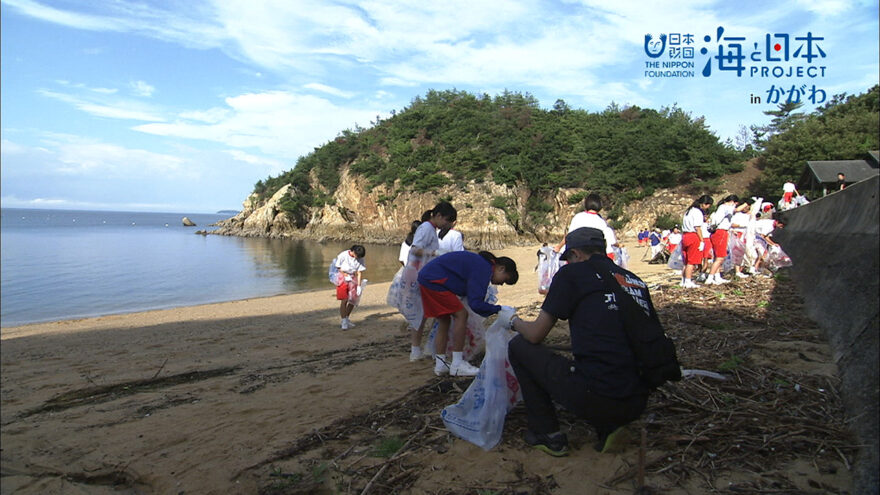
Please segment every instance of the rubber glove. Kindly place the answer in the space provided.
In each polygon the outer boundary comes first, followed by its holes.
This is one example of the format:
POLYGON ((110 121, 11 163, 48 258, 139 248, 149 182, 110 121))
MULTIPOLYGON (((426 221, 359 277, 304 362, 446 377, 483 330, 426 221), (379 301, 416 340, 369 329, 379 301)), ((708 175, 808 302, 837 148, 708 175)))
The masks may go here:
POLYGON ((511 321, 515 313, 515 309, 510 306, 502 306, 502 308, 498 315, 498 321, 502 323, 503 328, 510 328, 511 321))
POLYGON ((356 289, 356 294, 359 298, 361 296, 362 292, 362 287, 360 286, 359 285, 356 289))
POLYGON ((698 247, 698 249, 701 253, 704 250, 705 246, 705 242, 701 241, 698 247))

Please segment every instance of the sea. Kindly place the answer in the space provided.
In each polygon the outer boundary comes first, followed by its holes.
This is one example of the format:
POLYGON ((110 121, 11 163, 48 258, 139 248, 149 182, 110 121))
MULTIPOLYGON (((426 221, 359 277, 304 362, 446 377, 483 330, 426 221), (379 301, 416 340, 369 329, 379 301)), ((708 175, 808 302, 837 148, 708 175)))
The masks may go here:
MULTIPOLYGON (((328 265, 342 251, 353 243, 233 237, 195 234, 197 230, 212 230, 211 224, 232 216, 225 214, 119 212, 1 208, 0 216, 0 323, 2 327, 272 296, 310 290, 333 290, 328 277, 328 265), (196 223, 197 227, 183 227, 184 215, 196 223)), ((399 267, 397 259, 399 246, 364 244, 367 252, 365 277, 371 283, 391 280, 399 267)))

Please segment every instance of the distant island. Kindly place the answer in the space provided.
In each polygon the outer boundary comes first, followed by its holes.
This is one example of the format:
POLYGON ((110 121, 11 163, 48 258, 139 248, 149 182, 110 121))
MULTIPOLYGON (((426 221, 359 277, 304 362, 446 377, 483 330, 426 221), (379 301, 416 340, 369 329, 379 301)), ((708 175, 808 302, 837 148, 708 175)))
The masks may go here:
POLYGON ((221 211, 217 211, 216 214, 229 215, 237 215, 239 212, 239 210, 219 210, 221 211))

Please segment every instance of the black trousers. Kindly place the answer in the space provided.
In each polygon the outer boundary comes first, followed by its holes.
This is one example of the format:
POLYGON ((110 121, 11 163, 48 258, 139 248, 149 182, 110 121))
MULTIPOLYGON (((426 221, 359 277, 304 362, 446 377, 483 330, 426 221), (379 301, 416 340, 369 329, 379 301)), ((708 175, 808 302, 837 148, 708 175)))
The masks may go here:
POLYGON ((553 402, 555 401, 574 414, 599 429, 607 430, 624 425, 638 418, 644 410, 647 402, 647 395, 636 395, 621 399, 614 399, 598 395, 590 391, 586 379, 583 374, 575 369, 575 361, 553 352, 543 345, 529 343, 522 335, 518 335, 509 342, 508 356, 521 388, 526 409, 529 429, 537 434, 559 432, 559 426, 553 402))

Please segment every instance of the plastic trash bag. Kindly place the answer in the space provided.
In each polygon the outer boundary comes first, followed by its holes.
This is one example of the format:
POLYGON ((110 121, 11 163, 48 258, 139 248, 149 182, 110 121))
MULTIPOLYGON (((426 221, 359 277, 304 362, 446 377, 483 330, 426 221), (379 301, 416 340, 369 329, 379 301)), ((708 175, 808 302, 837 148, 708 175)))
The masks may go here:
POLYGON ((623 247, 612 247, 614 255, 614 262, 623 269, 627 269, 629 257, 627 250, 623 247))
POLYGON ((538 290, 539 294, 545 294, 548 292, 551 281, 560 266, 559 259, 560 253, 555 251, 551 251, 550 256, 542 257, 538 265, 538 290))
POLYGON ((394 276, 388 291, 386 298, 386 302, 388 305, 400 310, 402 301, 403 283, 403 272, 405 268, 401 267, 394 276))
POLYGON ((340 271, 336 264, 336 257, 330 263, 328 274, 329 280, 334 286, 339 286, 343 283, 344 279, 344 273, 340 271))
POLYGON ((784 267, 788 267, 792 265, 792 261, 788 255, 783 251, 781 247, 777 245, 769 246, 768 262, 769 268, 774 272, 779 269, 784 267))
POLYGON ((667 265, 670 269, 679 271, 684 269, 685 264, 682 249, 681 244, 678 244, 675 249, 671 254, 667 263, 667 265))
POLYGON ((349 286, 348 297, 348 301, 352 306, 357 307, 362 297, 367 283, 367 279, 362 279, 360 284, 361 294, 357 294, 357 289, 358 287, 355 280, 348 281, 349 286))
POLYGON ((401 276, 401 286, 400 303, 397 307, 407 322, 411 329, 418 329, 424 316, 418 279, 418 273, 422 267, 430 261, 434 257, 429 255, 418 256, 411 250, 408 257, 407 265, 403 268, 403 272, 401 276))
POLYGON ((476 445, 485 450, 490 450, 500 442, 505 418, 508 412, 521 398, 520 386, 508 361, 507 352, 508 343, 515 333, 506 329, 502 320, 509 320, 510 314, 505 318, 500 315, 498 319, 486 332, 486 355, 481 364, 479 373, 457 403, 442 409, 441 416, 446 428, 455 435, 476 445))

